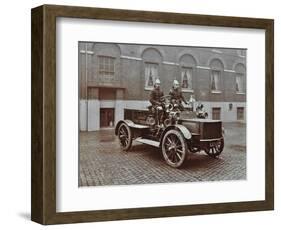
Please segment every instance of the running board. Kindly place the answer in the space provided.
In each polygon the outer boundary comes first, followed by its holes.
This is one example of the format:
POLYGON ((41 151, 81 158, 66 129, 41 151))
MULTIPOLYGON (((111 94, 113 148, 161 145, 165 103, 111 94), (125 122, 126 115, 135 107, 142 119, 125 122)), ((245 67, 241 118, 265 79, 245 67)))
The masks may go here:
POLYGON ((145 144, 147 144, 155 147, 159 147, 160 146, 160 142, 148 139, 146 139, 139 137, 140 138, 136 138, 135 141, 145 144))

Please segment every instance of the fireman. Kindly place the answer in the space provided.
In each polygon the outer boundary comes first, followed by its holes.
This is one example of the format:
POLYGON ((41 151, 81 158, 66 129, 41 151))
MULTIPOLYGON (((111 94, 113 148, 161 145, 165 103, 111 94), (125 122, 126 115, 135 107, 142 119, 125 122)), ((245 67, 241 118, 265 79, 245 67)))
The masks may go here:
POLYGON ((170 90, 169 94, 171 97, 171 102, 173 103, 177 103, 178 105, 180 110, 182 111, 184 110, 184 106, 182 104, 183 101, 186 105, 188 104, 183 95, 182 94, 181 89, 179 87, 179 82, 176 80, 174 80, 173 83, 173 85, 171 89, 170 90))
POLYGON ((159 126, 162 121, 163 113, 163 109, 161 101, 161 99, 164 95, 160 88, 160 80, 158 79, 156 79, 154 85, 154 89, 151 91, 150 96, 150 100, 149 100, 152 105, 152 106, 156 112, 156 121, 159 126))

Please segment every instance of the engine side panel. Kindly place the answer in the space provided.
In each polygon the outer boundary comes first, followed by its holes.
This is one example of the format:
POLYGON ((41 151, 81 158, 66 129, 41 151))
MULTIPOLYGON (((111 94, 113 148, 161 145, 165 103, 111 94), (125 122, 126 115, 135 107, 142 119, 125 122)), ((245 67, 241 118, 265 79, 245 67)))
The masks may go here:
POLYGON ((181 120, 180 123, 184 126, 194 135, 200 135, 200 139, 214 139, 222 137, 222 123, 223 122, 214 120, 194 119, 190 119, 188 120, 181 120))

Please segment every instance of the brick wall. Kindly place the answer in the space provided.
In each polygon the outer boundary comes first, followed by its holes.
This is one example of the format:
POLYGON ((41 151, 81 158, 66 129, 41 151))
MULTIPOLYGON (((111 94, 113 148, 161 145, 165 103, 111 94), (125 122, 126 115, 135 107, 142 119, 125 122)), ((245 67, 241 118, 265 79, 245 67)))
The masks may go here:
MULTIPOLYGON (((99 43, 81 43, 79 45, 80 53, 79 64, 80 86, 80 98, 84 100, 87 96, 86 89, 86 72, 87 70, 88 87, 121 87, 125 88, 125 99, 130 100, 146 100, 149 94, 149 90, 145 90, 145 62, 158 64, 158 74, 161 81, 161 87, 164 92, 168 93, 174 79, 181 81, 181 65, 192 67, 193 72, 192 83, 193 92, 185 92, 184 94, 188 99, 192 93, 195 95, 196 100, 203 101, 242 102, 247 100, 245 94, 237 94, 235 86, 236 82, 236 72, 234 71, 245 71, 246 61, 246 57, 240 55, 241 51, 236 49, 207 48, 185 47, 160 46, 99 43), (115 58, 115 73, 113 78, 109 78, 99 77, 98 66, 98 56, 109 56, 115 58), (221 93, 211 93, 211 68, 221 68, 222 72, 221 87, 221 93), (80 52, 86 49, 91 52, 87 56, 87 66, 86 63, 86 54, 80 52), (235 68, 240 65, 240 69, 235 68), (241 65, 245 67, 241 70, 241 65)), ((246 77, 242 86, 246 90, 246 77)))

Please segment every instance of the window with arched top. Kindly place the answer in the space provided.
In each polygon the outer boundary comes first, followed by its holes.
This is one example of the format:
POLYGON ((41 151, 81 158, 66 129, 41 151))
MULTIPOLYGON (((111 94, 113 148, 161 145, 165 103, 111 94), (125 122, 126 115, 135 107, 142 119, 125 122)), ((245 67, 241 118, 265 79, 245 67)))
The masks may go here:
POLYGON ((144 63, 144 67, 145 89, 149 90, 153 89, 154 84, 156 79, 160 78, 159 77, 159 71, 160 65, 162 62, 162 56, 160 52, 157 49, 153 48, 148 48, 144 50, 142 54, 142 58, 144 63))
POLYGON ((245 93, 245 83, 246 69, 244 64, 240 63, 239 63, 235 66, 234 71, 235 69, 235 89, 237 94, 245 93))
POLYGON ((193 71, 192 67, 181 67, 181 86, 183 91, 186 90, 192 90, 192 83, 193 71))
POLYGON ((214 93, 220 93, 222 89, 222 80, 224 68, 224 66, 221 60, 217 59, 213 59, 210 63, 210 84, 211 92, 214 93))
POLYGON ((192 55, 188 54, 184 54, 180 59, 179 63, 180 63, 181 85, 182 91, 192 91, 193 89, 193 79, 196 66, 196 62, 195 58, 192 55))
POLYGON ((158 66, 160 66, 156 63, 150 63, 146 62, 145 65, 145 88, 148 89, 152 89, 154 85, 156 79, 159 78, 158 71, 158 66))

